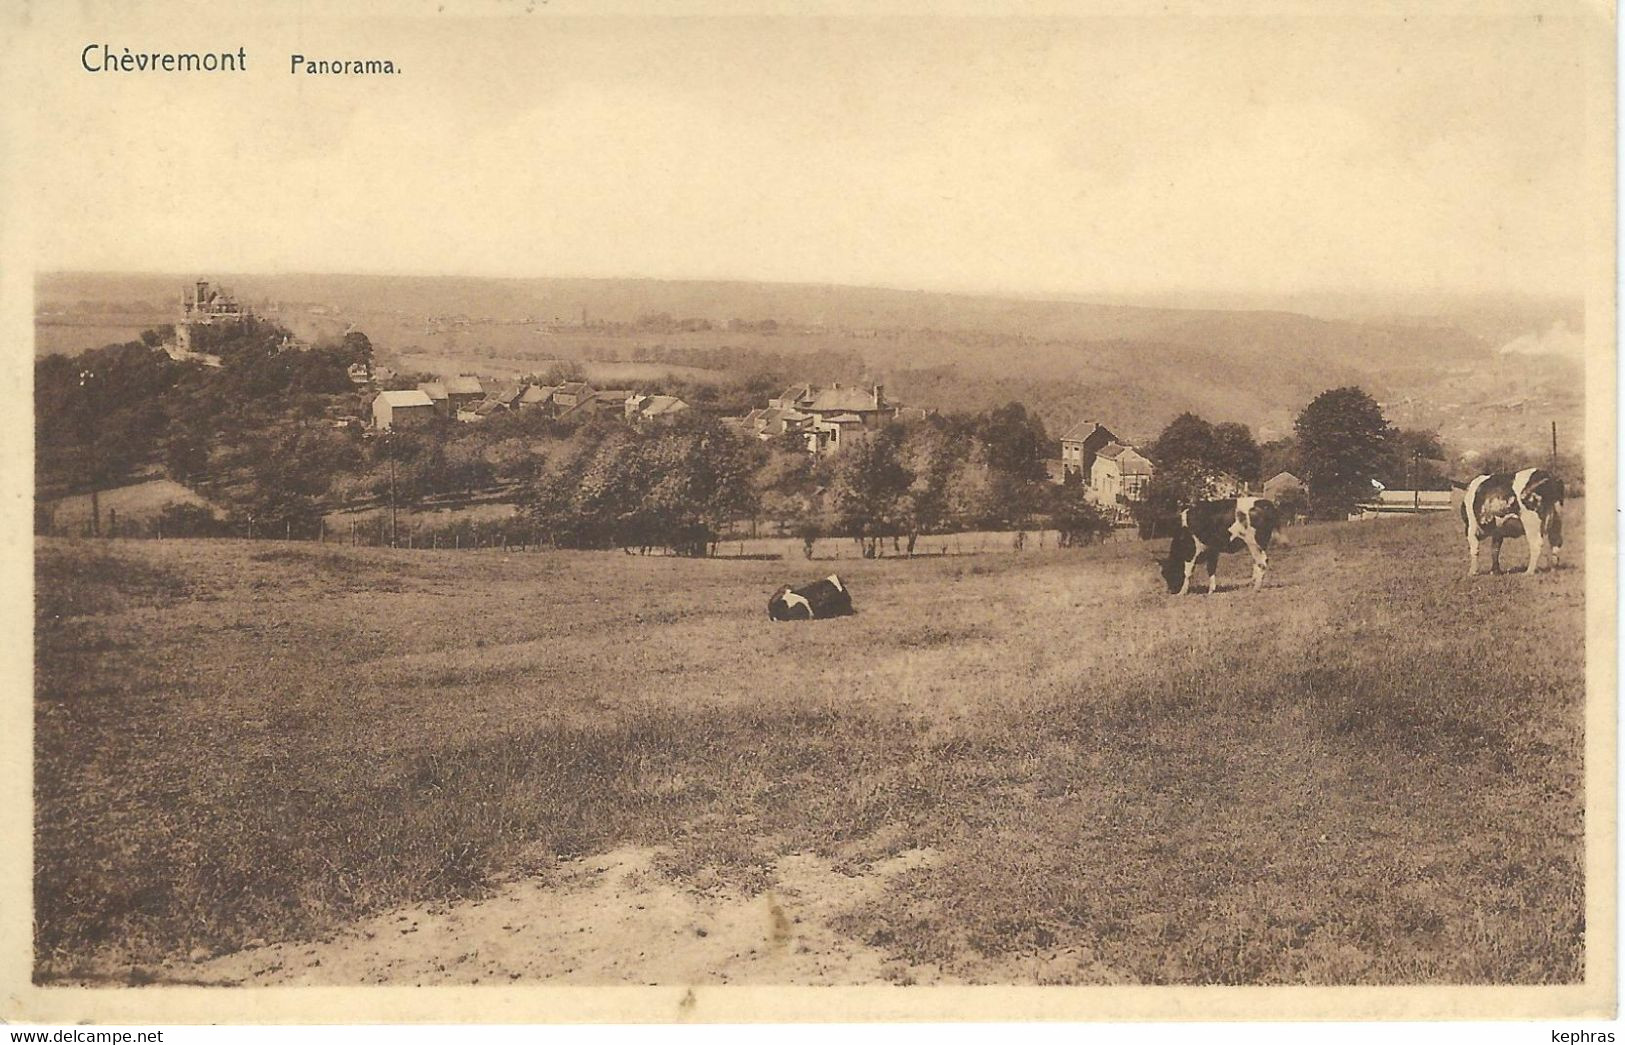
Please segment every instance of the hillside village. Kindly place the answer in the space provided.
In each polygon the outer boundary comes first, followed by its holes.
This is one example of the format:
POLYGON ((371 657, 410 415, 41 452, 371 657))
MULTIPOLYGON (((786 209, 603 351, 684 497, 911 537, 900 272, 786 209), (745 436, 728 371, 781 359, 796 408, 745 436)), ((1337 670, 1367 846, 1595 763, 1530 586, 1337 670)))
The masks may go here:
MULTIPOLYGON (((553 385, 496 380, 467 373, 417 384, 415 388, 378 391, 372 402, 371 429, 376 432, 417 429, 446 419, 473 424, 503 412, 534 414, 566 423, 615 416, 634 426, 671 421, 691 409, 679 397, 620 389, 596 389, 584 380, 553 385)), ((888 400, 883 384, 862 388, 797 383, 742 416, 718 418, 721 423, 763 442, 784 438, 801 445, 812 458, 829 456, 894 422, 923 421, 935 411, 888 400)), ((1049 481, 1061 485, 1071 477, 1081 484, 1088 499, 1110 511, 1114 523, 1127 526, 1155 471, 1153 463, 1134 446, 1124 443, 1102 423, 1086 419, 1073 425, 1060 439, 1062 458, 1045 460, 1049 481)), ((1227 496, 1246 491, 1247 485, 1229 476, 1214 477, 1215 496, 1227 496)))
MULTIPOLYGON (((1291 437, 1258 445, 1248 424, 1182 414, 1146 443, 1127 437, 1111 418, 1070 419, 1058 436, 1019 400, 976 413, 899 400, 878 380, 782 383, 788 373, 850 374, 854 367, 833 357, 762 357, 770 368, 730 377, 643 367, 633 382, 591 380, 587 372, 632 374, 602 367, 591 356, 553 357, 546 377, 396 371, 375 357, 370 339, 351 323, 313 341, 301 338, 206 278, 182 289, 169 324, 142 332, 141 339, 68 357, 43 356, 36 367, 43 532, 56 532, 54 498, 89 491, 88 530, 98 530, 95 494, 138 478, 164 476, 174 494, 165 532, 322 534, 388 508, 391 543, 397 506, 432 514, 432 526, 466 526, 471 518, 562 547, 600 547, 607 541, 701 548, 695 534, 756 533, 764 521, 776 533, 858 537, 876 555, 878 539, 953 531, 1057 527, 1073 534, 1133 526, 1152 536, 1183 500, 1251 493, 1273 497, 1295 517, 1313 500, 1291 437)), ((1463 465, 1448 460, 1436 433, 1393 429, 1369 482, 1338 497, 1337 517, 1448 509, 1448 475, 1463 465)), ((1379 419, 1381 405, 1352 388, 1379 419)), ((143 520, 125 514, 123 533, 143 520)))

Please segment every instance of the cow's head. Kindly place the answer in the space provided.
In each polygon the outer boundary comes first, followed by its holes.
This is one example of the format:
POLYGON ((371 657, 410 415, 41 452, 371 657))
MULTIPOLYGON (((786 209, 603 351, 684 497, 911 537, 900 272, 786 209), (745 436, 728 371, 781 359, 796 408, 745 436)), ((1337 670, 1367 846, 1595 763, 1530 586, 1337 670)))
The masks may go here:
POLYGON ((1537 473, 1523 492, 1522 500, 1526 508, 1539 514, 1543 514, 1553 505, 1559 505, 1563 503, 1565 496, 1564 484, 1559 478, 1543 473, 1537 473))
POLYGON ((1279 527, 1281 519, 1281 510, 1272 500, 1260 498, 1253 505, 1249 513, 1249 522, 1254 532, 1254 538, 1261 549, 1268 550, 1274 531, 1279 527))
POLYGON ((1543 536, 1554 549, 1562 546, 1561 509, 1565 499, 1565 488, 1561 479, 1542 472, 1536 474, 1524 491, 1521 499, 1525 508, 1539 516, 1543 536))
POLYGON ((781 585, 770 598, 768 605, 768 615, 771 620, 788 620, 788 604, 784 598, 785 594, 791 590, 788 585, 781 585))

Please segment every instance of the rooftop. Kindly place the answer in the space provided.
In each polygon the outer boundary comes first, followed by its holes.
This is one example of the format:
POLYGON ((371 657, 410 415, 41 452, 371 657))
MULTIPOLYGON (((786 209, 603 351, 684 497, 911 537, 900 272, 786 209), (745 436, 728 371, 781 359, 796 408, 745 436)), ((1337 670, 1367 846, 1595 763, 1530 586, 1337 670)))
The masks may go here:
POLYGON ((1098 452, 1097 456, 1102 459, 1116 462, 1123 474, 1152 475, 1152 463, 1134 448, 1115 442, 1106 443, 1098 452))
POLYGON ((409 390, 392 390, 379 393, 376 401, 380 400, 393 408, 413 406, 433 406, 433 402, 429 395, 419 388, 409 390))
MULTIPOLYGON (((1094 420, 1082 420, 1073 425, 1060 437, 1062 441, 1082 441, 1088 438, 1098 428, 1104 429, 1104 425, 1094 420)), ((1105 429, 1107 436, 1113 436, 1109 429, 1105 429)))
POLYGON ((813 412, 826 413, 871 412, 880 408, 872 391, 868 391, 858 388, 830 388, 818 393, 805 409, 813 412))

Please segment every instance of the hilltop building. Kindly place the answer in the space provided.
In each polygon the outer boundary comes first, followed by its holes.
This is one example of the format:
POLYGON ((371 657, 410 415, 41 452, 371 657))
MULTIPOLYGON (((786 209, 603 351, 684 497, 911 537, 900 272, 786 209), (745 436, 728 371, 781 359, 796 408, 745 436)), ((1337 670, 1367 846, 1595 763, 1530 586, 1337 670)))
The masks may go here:
POLYGON ((183 289, 180 302, 180 312, 176 324, 176 346, 180 353, 189 354, 193 352, 192 336, 194 327, 238 324, 251 315, 250 309, 238 302, 225 288, 211 286, 210 281, 199 279, 192 287, 183 289))

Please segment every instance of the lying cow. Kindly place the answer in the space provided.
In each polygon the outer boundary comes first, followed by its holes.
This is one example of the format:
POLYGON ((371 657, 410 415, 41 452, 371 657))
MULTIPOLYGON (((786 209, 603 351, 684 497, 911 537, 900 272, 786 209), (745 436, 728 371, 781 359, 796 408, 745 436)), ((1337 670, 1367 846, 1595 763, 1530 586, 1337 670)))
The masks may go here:
POLYGON ((1550 546, 1552 568, 1557 568, 1562 544, 1562 510, 1565 494, 1563 482, 1543 469, 1527 468, 1517 472, 1479 475, 1466 485, 1461 505, 1461 515, 1469 550, 1469 577, 1478 573, 1479 542, 1487 536, 1491 541, 1491 571, 1501 573, 1499 558, 1502 542, 1509 537, 1525 536, 1529 549, 1527 574, 1534 575, 1544 546, 1550 546))
POLYGON ((1208 589, 1210 594, 1217 590, 1216 570, 1221 553, 1248 550, 1253 558, 1253 589, 1261 589, 1268 563, 1267 550, 1273 533, 1279 522, 1279 509, 1271 500, 1255 497, 1239 497, 1198 503, 1180 512, 1179 525, 1171 544, 1168 557, 1161 561, 1162 573, 1171 594, 1187 594, 1196 564, 1201 562, 1209 572, 1208 589))
POLYGON ((781 586, 769 600, 768 615, 773 620, 817 619, 850 614, 854 612, 849 591, 838 575, 832 574, 827 578, 796 588, 781 586))

